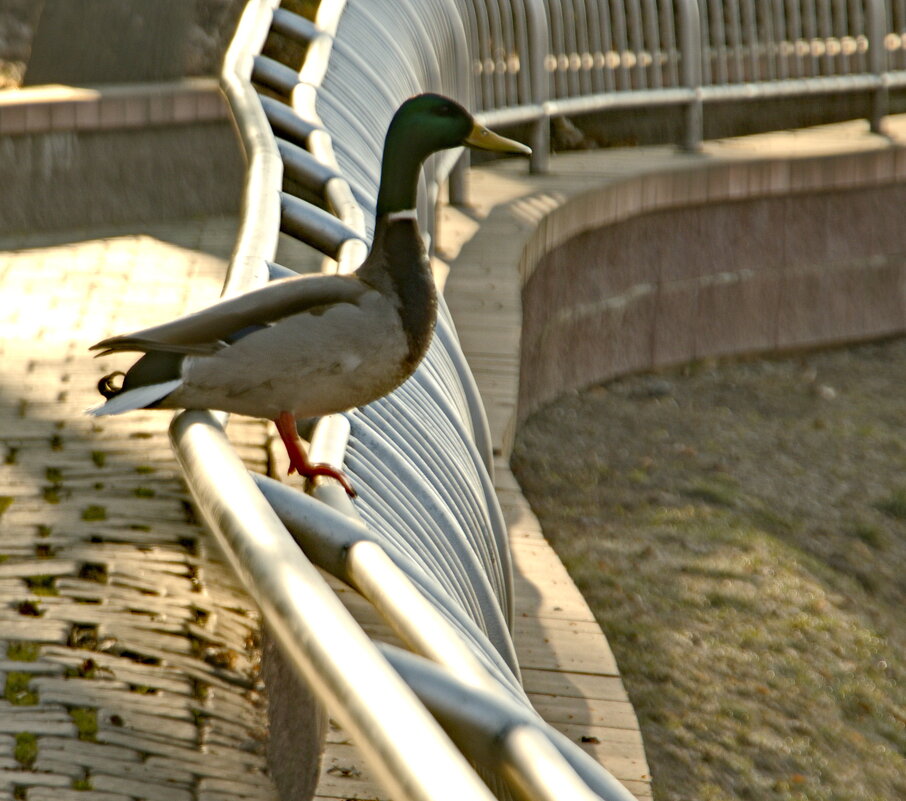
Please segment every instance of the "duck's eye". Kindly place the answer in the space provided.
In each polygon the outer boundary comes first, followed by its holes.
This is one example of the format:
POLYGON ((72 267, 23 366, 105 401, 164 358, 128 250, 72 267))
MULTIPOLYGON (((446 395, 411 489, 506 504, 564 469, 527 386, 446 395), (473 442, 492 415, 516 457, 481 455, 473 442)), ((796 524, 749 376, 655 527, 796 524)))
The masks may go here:
POLYGON ((440 116, 447 117, 454 116, 455 110, 452 106, 444 105, 440 106, 436 109, 436 113, 440 116))

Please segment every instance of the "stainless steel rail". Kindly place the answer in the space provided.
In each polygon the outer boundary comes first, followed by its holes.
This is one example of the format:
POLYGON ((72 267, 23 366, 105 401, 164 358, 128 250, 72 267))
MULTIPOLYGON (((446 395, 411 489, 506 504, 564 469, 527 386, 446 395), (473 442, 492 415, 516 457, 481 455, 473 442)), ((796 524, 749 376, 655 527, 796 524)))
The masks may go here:
MULTIPOLYGON (((199 411, 178 415, 170 431, 197 506, 252 592, 288 658, 336 718, 353 734, 377 776, 398 799, 484 798, 516 796, 526 799, 631 799, 620 783, 536 716, 522 689, 510 632, 513 619, 512 580, 506 531, 490 478, 493 460, 483 408, 444 303, 428 356, 411 380, 391 395, 366 407, 319 421, 312 435, 312 456, 348 470, 361 495, 354 504, 332 481, 318 481, 308 497, 262 476, 250 477, 230 448, 216 415, 199 411), (370 643, 311 565, 315 563, 363 594, 418 656, 370 643), (480 767, 484 784, 465 759, 480 767)), ((830 5, 804 0, 743 0, 739 4, 686 0, 375 0, 356 2, 322 0, 312 21, 280 8, 279 0, 249 0, 225 59, 222 82, 248 162, 242 221, 223 294, 238 293, 294 270, 275 261, 281 234, 303 241, 324 254, 324 269, 350 273, 363 261, 372 232, 383 134, 400 101, 419 91, 440 91, 473 106, 489 125, 529 125, 534 170, 546 170, 551 117, 649 105, 678 106, 685 112, 684 147, 694 148, 701 139, 704 105, 726 99, 852 92, 866 95, 873 130, 886 112, 890 87, 906 84, 906 3, 865 0, 830 5), (301 64, 286 64, 264 52, 269 35, 296 42, 306 52, 301 64)), ((419 218, 430 237, 439 186, 449 175, 454 199, 463 186, 455 152, 429 159, 420 191, 419 218)))
POLYGON ((887 113, 889 90, 906 85, 906 4, 901 0, 858 0, 846 4, 810 0, 741 0, 735 3, 700 0, 459 0, 470 41, 475 104, 488 122, 500 125, 530 124, 536 148, 533 170, 544 170, 548 152, 538 149, 550 118, 586 114, 619 108, 680 106, 684 109, 683 148, 694 149, 702 139, 703 107, 727 102, 854 93, 866 97, 865 114, 874 132, 879 130, 882 117, 887 113))
POLYGON ((331 712, 354 737, 381 781, 395 797, 427 801, 493 798, 399 676, 394 672, 295 544, 259 492, 212 414, 204 412, 183 412, 171 425, 171 437, 194 500, 210 529, 216 533, 237 574, 245 580, 283 651, 331 712))
MULTIPOLYGON (((276 509, 312 559, 359 589, 410 645, 487 692, 528 709, 510 636, 513 613, 511 573, 505 528, 489 474, 492 456, 483 411, 444 304, 436 338, 418 373, 399 391, 367 408, 320 421, 311 440, 314 459, 344 462, 361 495, 355 506, 328 481, 313 488, 317 501, 263 478, 251 479, 231 452, 215 414, 187 412, 175 418, 170 434, 196 504, 255 597, 286 656, 329 709, 353 735, 386 788, 399 798, 490 798, 489 791, 324 585, 274 514, 276 509)), ((363 257, 373 220, 381 141, 390 115, 401 100, 416 91, 434 89, 467 101, 468 87, 460 78, 465 54, 463 31, 454 7, 440 0, 432 4, 433 25, 422 24, 425 3, 371 3, 369 7, 334 5, 330 22, 294 20, 271 0, 248 5, 227 62, 233 73, 224 79, 249 162, 245 217, 224 292, 239 291, 288 271, 274 261, 281 232, 306 242, 329 257, 328 269, 353 270, 363 257), (306 62, 297 70, 260 54, 270 18, 272 31, 307 43, 306 62), (379 67, 361 61, 361 41, 383 25, 389 27, 379 67), (286 192, 287 179, 304 189, 305 199, 286 192), (331 71, 310 62, 333 54, 331 71), (389 79, 403 73, 400 85, 389 79)), ((439 183, 453 164, 448 156, 429 162, 421 217, 428 223, 439 183)), ((512 788, 535 786, 530 770, 512 769, 517 763, 533 764, 531 749, 510 746, 505 754, 512 788)), ((564 758, 548 744, 558 771, 576 785, 584 785, 564 758)), ((502 762, 486 779, 500 797, 509 797, 500 775, 502 762)), ((613 799, 631 798, 615 780, 613 799)))

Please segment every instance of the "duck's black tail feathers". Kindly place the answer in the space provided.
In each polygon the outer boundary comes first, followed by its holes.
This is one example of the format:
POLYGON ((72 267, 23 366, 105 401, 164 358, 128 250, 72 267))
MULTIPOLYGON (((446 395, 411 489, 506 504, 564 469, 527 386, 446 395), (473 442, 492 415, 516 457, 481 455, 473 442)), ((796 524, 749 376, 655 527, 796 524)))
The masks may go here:
POLYGON ((181 369, 184 356, 180 354, 152 352, 141 357, 127 373, 116 371, 104 376, 98 383, 98 391, 106 399, 104 403, 87 411, 94 416, 117 414, 141 408, 151 408, 158 404, 182 383, 181 369), (116 387, 115 378, 123 377, 121 385, 116 387))

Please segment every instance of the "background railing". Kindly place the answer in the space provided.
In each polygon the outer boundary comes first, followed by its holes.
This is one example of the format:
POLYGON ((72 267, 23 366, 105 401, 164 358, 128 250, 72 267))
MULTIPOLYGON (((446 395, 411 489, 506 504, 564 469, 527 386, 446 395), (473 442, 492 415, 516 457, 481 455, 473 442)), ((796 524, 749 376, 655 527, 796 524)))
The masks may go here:
MULTIPOLYGON (((828 0, 571 0, 455 0, 462 10, 472 57, 474 105, 491 124, 530 124, 535 151, 533 170, 545 170, 547 125, 553 117, 592 115, 620 109, 682 109, 677 142, 686 149, 695 149, 703 137, 704 107, 759 100, 856 95, 850 104, 829 104, 800 118, 803 125, 865 116, 875 132, 888 108, 888 92, 906 84, 906 4, 901 0, 857 0, 851 3, 828 0)), ((780 121, 759 114, 763 122, 749 119, 743 106, 729 122, 721 120, 717 134, 732 135, 796 124, 795 114, 780 121)))
MULTIPOLYGON (((309 497, 262 476, 249 476, 231 450, 216 415, 192 411, 176 417, 170 432, 198 507, 261 606, 268 628, 301 676, 358 743, 380 780, 397 799, 489 798, 513 793, 526 799, 629 799, 622 785, 534 713, 522 688, 510 633, 513 617, 512 582, 506 531, 491 481, 492 455, 484 411, 443 301, 435 337, 424 363, 405 386, 369 407, 317 421, 310 434, 313 459, 344 466, 361 495, 354 504, 329 480, 316 484, 309 497), (370 643, 310 563, 349 583, 370 601, 413 653, 370 643), (482 770, 482 784, 466 760, 482 770)), ((423 91, 440 91, 474 107, 490 125, 524 126, 535 149, 533 170, 546 168, 550 118, 662 106, 682 110, 682 146, 694 149, 702 138, 703 106, 714 102, 856 92, 875 130, 903 74, 904 3, 752 0, 625 0, 618 2, 567 0, 323 0, 311 21, 279 7, 279 0, 250 0, 226 58, 222 80, 248 162, 243 221, 223 293, 233 294, 300 269, 299 263, 274 263, 286 236, 323 253, 323 269, 351 273, 363 259, 372 233, 383 136, 394 109, 408 96, 423 91)), ((433 156, 425 167, 418 212, 424 231, 431 233, 438 192, 459 154, 433 156)), ((462 190, 461 173, 454 173, 451 194, 462 190)))

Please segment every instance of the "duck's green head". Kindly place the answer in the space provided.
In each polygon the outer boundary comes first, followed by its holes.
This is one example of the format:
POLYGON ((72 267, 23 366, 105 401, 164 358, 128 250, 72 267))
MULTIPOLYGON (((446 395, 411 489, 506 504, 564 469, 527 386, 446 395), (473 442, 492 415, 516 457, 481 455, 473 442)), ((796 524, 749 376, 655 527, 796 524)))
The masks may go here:
POLYGON ((531 150, 521 143, 502 137, 480 126, 462 105, 441 95, 427 93, 412 97, 401 105, 392 120, 387 139, 398 137, 406 142, 407 147, 427 155, 436 151, 465 145, 470 147, 506 153, 530 154, 531 150))
POLYGON ((481 126, 461 105, 446 97, 430 93, 416 96, 404 102, 397 111, 390 124, 385 142, 377 212, 381 214, 413 208, 416 201, 416 187, 421 164, 428 155, 440 150, 462 146, 497 152, 529 155, 532 151, 523 144, 503 137, 481 126))

